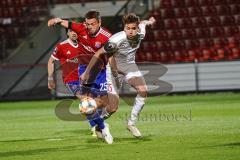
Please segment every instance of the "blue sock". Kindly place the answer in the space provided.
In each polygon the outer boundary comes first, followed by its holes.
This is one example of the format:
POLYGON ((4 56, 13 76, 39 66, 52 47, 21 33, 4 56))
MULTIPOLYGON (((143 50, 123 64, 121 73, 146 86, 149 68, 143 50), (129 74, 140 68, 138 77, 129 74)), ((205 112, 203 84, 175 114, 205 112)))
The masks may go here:
POLYGON ((103 118, 99 118, 101 117, 94 119, 94 121, 98 126, 100 129, 104 129, 105 127, 103 118))
POLYGON ((97 124, 93 121, 95 120, 89 120, 89 123, 91 127, 93 127, 97 124))

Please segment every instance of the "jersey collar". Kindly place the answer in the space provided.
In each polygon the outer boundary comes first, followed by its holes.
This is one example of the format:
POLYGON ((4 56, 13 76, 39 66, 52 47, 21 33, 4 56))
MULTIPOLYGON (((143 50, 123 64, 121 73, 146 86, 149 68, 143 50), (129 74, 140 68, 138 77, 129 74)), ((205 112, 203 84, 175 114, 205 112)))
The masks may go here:
POLYGON ((77 45, 74 45, 72 41, 68 38, 68 41, 71 46, 75 48, 79 47, 78 46, 78 42, 77 45))

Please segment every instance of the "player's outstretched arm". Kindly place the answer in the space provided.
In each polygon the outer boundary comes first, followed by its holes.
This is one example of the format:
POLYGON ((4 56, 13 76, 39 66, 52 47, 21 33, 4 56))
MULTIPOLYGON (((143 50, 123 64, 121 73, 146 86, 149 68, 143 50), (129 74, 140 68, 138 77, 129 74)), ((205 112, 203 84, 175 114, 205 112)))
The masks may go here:
POLYGON ((67 25, 69 24, 67 20, 64 20, 60 18, 53 18, 49 20, 48 21, 48 27, 53 26, 57 24, 59 24, 63 27, 66 28, 70 27, 67 25))
POLYGON ((149 25, 154 25, 156 21, 157 20, 153 17, 151 17, 147 20, 145 20, 141 21, 142 24, 149 25))
POLYGON ((53 76, 54 68, 54 64, 55 58, 54 60, 51 56, 48 61, 48 87, 50 90, 55 89, 55 82, 53 76))

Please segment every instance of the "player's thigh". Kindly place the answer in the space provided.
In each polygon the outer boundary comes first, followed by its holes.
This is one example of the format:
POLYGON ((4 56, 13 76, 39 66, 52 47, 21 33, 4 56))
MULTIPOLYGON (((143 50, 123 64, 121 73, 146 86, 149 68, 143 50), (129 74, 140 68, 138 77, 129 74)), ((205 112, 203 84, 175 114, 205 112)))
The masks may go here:
POLYGON ((147 87, 144 77, 140 76, 141 77, 130 77, 132 78, 128 79, 128 83, 134 88, 137 90, 138 94, 139 94, 144 97, 148 96, 147 95, 147 89, 148 91, 147 87))

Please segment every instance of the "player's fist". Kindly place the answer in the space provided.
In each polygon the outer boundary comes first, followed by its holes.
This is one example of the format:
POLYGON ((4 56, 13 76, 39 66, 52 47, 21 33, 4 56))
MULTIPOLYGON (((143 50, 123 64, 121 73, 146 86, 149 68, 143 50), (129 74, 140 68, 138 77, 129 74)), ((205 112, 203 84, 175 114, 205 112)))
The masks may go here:
POLYGON ((48 79, 48 89, 53 90, 51 89, 55 89, 56 85, 55 86, 55 81, 52 79, 48 79))
POLYGON ((57 24, 62 22, 62 19, 58 18, 55 18, 48 20, 48 27, 53 26, 57 24))
POLYGON ((152 26, 156 21, 156 19, 154 17, 150 17, 149 20, 152 26))

